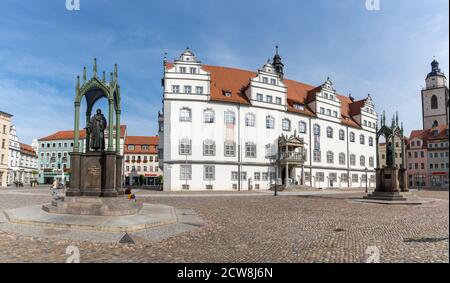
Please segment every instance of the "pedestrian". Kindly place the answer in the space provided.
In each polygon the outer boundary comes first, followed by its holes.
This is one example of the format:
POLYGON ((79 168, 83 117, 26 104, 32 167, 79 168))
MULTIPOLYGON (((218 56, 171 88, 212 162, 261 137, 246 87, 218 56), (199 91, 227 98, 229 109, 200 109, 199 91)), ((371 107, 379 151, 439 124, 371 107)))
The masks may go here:
POLYGON ((59 198, 57 190, 58 189, 58 185, 59 185, 57 180, 55 178, 54 180, 51 188, 52 190, 52 196, 54 200, 58 200, 59 198))

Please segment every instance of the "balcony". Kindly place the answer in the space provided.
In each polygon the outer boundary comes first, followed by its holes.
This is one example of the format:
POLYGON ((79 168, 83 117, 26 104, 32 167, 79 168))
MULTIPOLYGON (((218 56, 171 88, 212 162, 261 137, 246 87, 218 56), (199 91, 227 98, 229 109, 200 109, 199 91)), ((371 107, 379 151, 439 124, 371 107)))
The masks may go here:
POLYGON ((289 151, 287 152, 280 152, 278 156, 278 161, 281 163, 294 163, 301 164, 305 162, 306 160, 306 151, 301 152, 289 151))

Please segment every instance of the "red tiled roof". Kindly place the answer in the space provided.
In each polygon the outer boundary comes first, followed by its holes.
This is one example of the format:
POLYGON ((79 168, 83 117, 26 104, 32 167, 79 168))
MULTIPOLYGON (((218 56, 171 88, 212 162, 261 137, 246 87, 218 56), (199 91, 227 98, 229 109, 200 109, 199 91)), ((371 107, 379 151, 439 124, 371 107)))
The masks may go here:
MULTIPOLYGON (((206 65, 202 65, 202 69, 209 73, 211 77, 211 101, 217 101, 235 103, 239 104, 250 105, 250 102, 244 91, 249 87, 251 79, 257 76, 257 72, 248 71, 234 68, 206 65), (223 92, 231 92, 230 97, 225 96, 223 92)), ((284 79, 283 82, 288 90, 287 101, 288 105, 287 108, 289 112, 295 112, 310 116, 315 116, 315 113, 309 107, 305 107, 305 110, 298 110, 293 107, 294 103, 299 103, 305 105, 314 100, 316 92, 320 91, 321 85, 317 87, 292 80, 284 79)), ((351 116, 355 115, 360 113, 360 108, 364 105, 365 99, 354 102, 345 96, 337 95, 341 103, 342 123, 352 127, 360 128, 360 126, 351 116)), ((167 68, 173 68, 174 63, 166 63, 167 68)))
MULTIPOLYGON (((71 131, 60 131, 53 134, 49 136, 39 139, 39 141, 47 141, 66 140, 73 140, 75 135, 73 130, 71 131)), ((121 129, 121 138, 125 137, 126 130, 127 126, 122 124, 121 129)), ((80 133, 79 138, 81 139, 85 139, 86 137, 86 131, 84 130, 80 130, 80 133)))
POLYGON ((425 130, 413 130, 410 135, 409 139, 411 140, 415 138, 419 138, 423 139, 424 135, 427 131, 425 130))
POLYGON ((20 143, 20 149, 22 154, 28 155, 32 156, 37 157, 37 155, 35 151, 31 146, 26 144, 20 143))
POLYGON ((428 141, 429 140, 434 140, 447 139, 449 138, 447 134, 446 136, 446 130, 448 129, 448 125, 441 125, 437 127, 430 129, 426 131, 424 139, 428 141), (434 132, 437 131, 438 131, 438 133, 435 137, 434 132))
POLYGON ((158 153, 157 146, 159 142, 159 137, 157 136, 127 136, 126 140, 125 141, 125 151, 124 149, 125 154, 156 154, 158 153), (134 145, 136 149, 132 150, 128 150, 128 145, 134 145), (150 146, 148 150, 143 150, 142 147, 144 145, 150 146))

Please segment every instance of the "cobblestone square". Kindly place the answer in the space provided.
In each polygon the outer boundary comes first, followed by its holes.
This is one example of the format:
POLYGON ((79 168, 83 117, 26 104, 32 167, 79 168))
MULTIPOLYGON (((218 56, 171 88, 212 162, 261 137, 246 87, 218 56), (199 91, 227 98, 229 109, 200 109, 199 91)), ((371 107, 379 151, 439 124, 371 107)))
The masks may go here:
POLYGON ((345 192, 333 194, 326 192, 298 194, 294 193, 280 193, 280 197, 273 197, 270 192, 250 193, 179 193, 175 194, 141 191, 136 195, 147 203, 169 205, 179 209, 191 209, 208 223, 198 229, 159 241, 145 241, 137 235, 131 235, 136 244, 108 244, 59 240, 50 236, 68 232, 63 230, 48 229, 40 237, 27 237, 18 233, 6 232, 1 228, 7 222, 2 210, 46 203, 50 201, 49 189, 10 189, 0 191, 0 262, 66 262, 66 248, 72 244, 80 249, 80 262, 174 262, 178 263, 191 262, 249 263, 256 262, 319 262, 330 263, 362 262, 368 247, 375 246, 380 250, 380 262, 449 262, 449 256, 449 217, 448 191, 428 191, 412 192, 416 196, 437 199, 435 203, 418 206, 392 206, 353 202, 352 198, 362 198, 363 192, 345 192))

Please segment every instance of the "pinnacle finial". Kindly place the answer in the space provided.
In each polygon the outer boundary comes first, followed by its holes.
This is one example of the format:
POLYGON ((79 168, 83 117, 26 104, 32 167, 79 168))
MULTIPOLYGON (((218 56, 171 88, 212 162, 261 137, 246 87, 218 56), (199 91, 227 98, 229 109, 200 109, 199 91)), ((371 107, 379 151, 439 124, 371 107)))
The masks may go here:
POLYGON ((110 75, 110 84, 113 84, 114 77, 113 76, 113 72, 111 72, 110 75))
POLYGON ((280 46, 276 45, 276 55, 279 55, 279 47, 280 46))
POLYGON ((83 81, 84 83, 87 79, 87 69, 88 68, 84 67, 83 72, 83 81))
POLYGON ((105 83, 106 81, 106 75, 105 71, 103 71, 102 76, 102 82, 105 83))
POLYGON ((116 81, 118 77, 118 66, 119 65, 115 64, 114 69, 114 77, 116 81))
POLYGON ((396 125, 398 126, 399 125, 399 121, 398 112, 397 110, 395 119, 396 121, 396 125))
POLYGON ((79 90, 80 86, 80 76, 79 75, 77 76, 76 89, 79 90))
POLYGON ((97 60, 98 59, 94 58, 93 73, 94 71, 93 76, 96 77, 97 77, 97 60))

